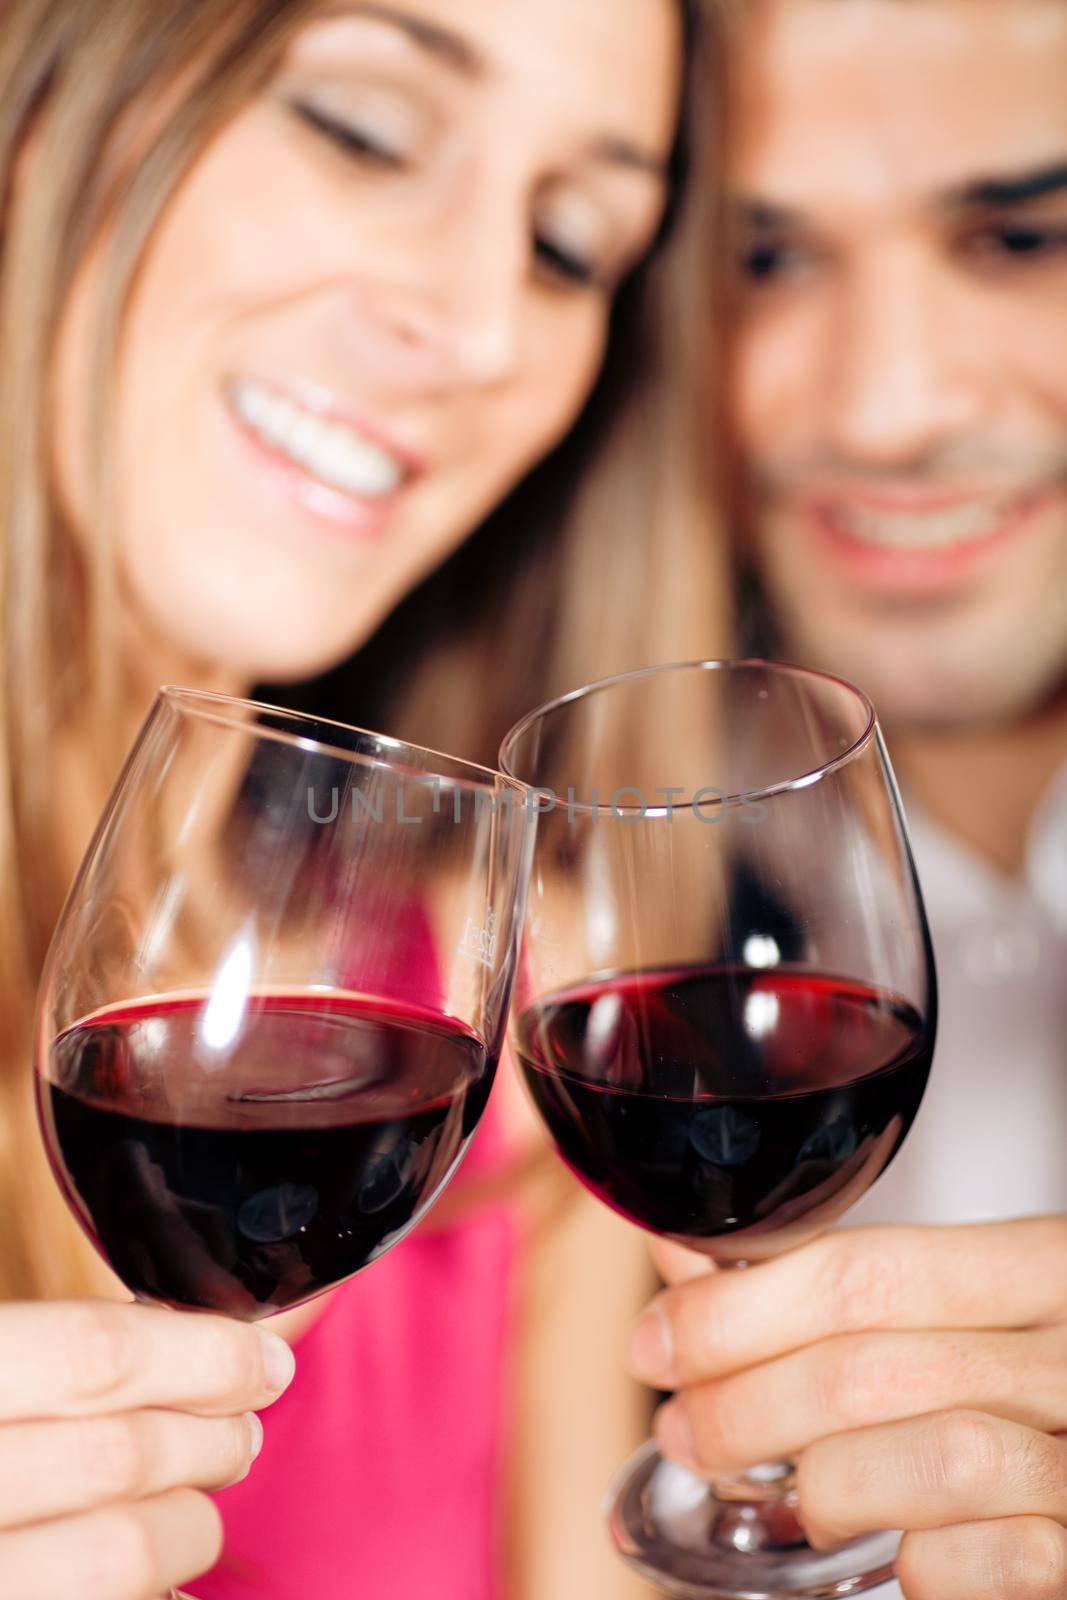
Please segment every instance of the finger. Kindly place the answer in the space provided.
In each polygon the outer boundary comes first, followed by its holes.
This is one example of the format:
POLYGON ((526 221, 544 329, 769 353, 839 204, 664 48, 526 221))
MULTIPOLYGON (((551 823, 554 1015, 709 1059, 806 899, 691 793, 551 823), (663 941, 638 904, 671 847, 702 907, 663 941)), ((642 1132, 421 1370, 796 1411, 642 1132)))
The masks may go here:
POLYGON ((1056 1523, 1037 1517, 1019 1517, 905 1535, 897 1558, 897 1575, 906 1600, 1058 1600, 1067 1593, 1067 1532, 1056 1523))
POLYGON ((194 1490, 181 1489, 135 1504, 110 1508, 24 1530, 0 1534, 0 1594, 21 1600, 146 1600, 211 1569, 222 1550, 222 1521, 212 1501, 194 1490))
POLYGON ((877 1333, 835 1337, 713 1382, 681 1389, 657 1417, 656 1430, 664 1453, 677 1460, 683 1446, 691 1452, 686 1463, 706 1475, 753 1466, 763 1461, 794 1456, 823 1437, 941 1410, 979 1410, 1045 1432, 1067 1431, 1067 1348, 1062 1330, 1005 1333, 877 1333))
POLYGON ((0 1429, 0 1529, 13 1528, 118 1502, 150 1497, 176 1487, 219 1489, 245 1477, 263 1441, 263 1428, 254 1412, 234 1418, 209 1419, 178 1413, 156 1411, 122 1413, 107 1417, 58 1422, 12 1424, 0 1429))
POLYGON ((666 1284, 670 1285, 704 1277, 718 1270, 713 1262, 708 1256, 689 1249, 673 1241, 649 1235, 650 1251, 655 1268, 666 1284))
POLYGON ((820 1440, 802 1455, 797 1468, 798 1505, 805 1530, 816 1548, 831 1548, 860 1533, 898 1527, 917 1531, 1014 1516, 1039 1516, 1067 1524, 1067 1444, 1061 1439, 976 1411, 948 1411, 820 1440))
POLYGON ((104 1302, 10 1305, 0 1308, 0 1422, 78 1416, 169 1406, 211 1415, 242 1413, 269 1405, 288 1385, 295 1369, 291 1350, 278 1336, 216 1316, 177 1313, 166 1309, 104 1302))
POLYGON ((746 1367, 837 1334, 875 1329, 995 1329, 1022 1328, 1059 1321, 1067 1304, 1067 1219, 1051 1217, 984 1225, 840 1230, 747 1270, 703 1274, 664 1290, 653 1300, 632 1336, 631 1367, 637 1377, 658 1387, 675 1388, 746 1367))

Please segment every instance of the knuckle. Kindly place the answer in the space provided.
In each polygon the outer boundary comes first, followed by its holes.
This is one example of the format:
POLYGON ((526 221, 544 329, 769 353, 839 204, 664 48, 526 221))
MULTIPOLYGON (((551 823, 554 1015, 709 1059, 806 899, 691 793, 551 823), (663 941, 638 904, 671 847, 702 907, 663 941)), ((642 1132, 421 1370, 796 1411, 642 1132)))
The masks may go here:
POLYGON ((797 1498, 806 1529, 819 1533, 848 1525, 850 1511, 857 1502, 866 1503, 869 1494, 878 1495, 880 1489, 881 1463, 877 1453, 852 1449, 847 1438, 839 1435, 818 1439, 801 1452, 795 1465, 795 1482, 797 1498))
POLYGON ((1031 1498, 1036 1502, 1062 1501, 1067 1487, 1067 1447, 1061 1439, 1037 1430, 1025 1433, 1020 1446, 1020 1474, 1022 1482, 1031 1498))
POLYGON ((103 1501, 128 1498, 135 1495, 147 1477, 149 1465, 149 1450, 145 1427, 135 1415, 110 1417, 79 1425, 79 1467, 85 1481, 91 1484, 94 1498, 103 1501))
POLYGON ((862 1236, 854 1240, 841 1235, 831 1235, 822 1241, 823 1261, 817 1276, 816 1293, 827 1310, 831 1325, 842 1331, 856 1331, 883 1325, 890 1321, 901 1297, 902 1264, 889 1245, 872 1230, 863 1230, 862 1236))
POLYGON ((1003 1430, 994 1418, 978 1412, 955 1411, 935 1414, 920 1432, 917 1441, 917 1469, 921 1485, 925 1491, 941 1496, 965 1491, 972 1495, 982 1496, 994 1493, 1003 1484, 1008 1467, 1008 1451, 1003 1430))
MULTIPOLYGON (((928 1541, 922 1533, 905 1533, 899 1548, 895 1565, 897 1581, 906 1600, 938 1600, 939 1585, 936 1580, 936 1568, 934 1579, 931 1583, 931 1564, 927 1556, 928 1541)), ((958 1570, 963 1561, 964 1552, 953 1551, 954 1564, 958 1570)))
POLYGON ((1067 1407, 1067 1325, 1060 1323, 1052 1327, 1028 1331, 1018 1336, 1027 1352, 1031 1372, 1035 1372, 1035 1382, 1040 1385, 1038 1392, 1051 1398, 1053 1415, 1060 1416, 1067 1407))
POLYGON ((812 1382, 817 1415, 843 1428, 860 1425, 880 1414, 886 1405, 887 1375, 884 1364, 878 1362, 872 1349, 861 1340, 829 1340, 813 1351, 812 1382))
POLYGON ((1052 1282, 1057 1292, 1060 1306, 1067 1309, 1067 1215, 1055 1214, 1033 1219, 1033 1225, 1041 1230, 1046 1248, 1043 1258, 1051 1264, 1052 1282))
POLYGON ((182 1515, 186 1532, 185 1549, 201 1571, 214 1566, 223 1550, 224 1528, 221 1514, 214 1502, 206 1493, 190 1489, 174 1491, 171 1499, 182 1515))
POLYGON ((732 1384, 728 1383, 703 1386, 688 1393, 684 1398, 685 1413, 689 1423, 698 1463, 709 1468, 729 1467, 744 1459, 744 1445, 751 1438, 752 1422, 751 1410, 737 1403, 732 1384))
POLYGON ((837 1457, 830 1441, 818 1441, 802 1452, 796 1464, 796 1491, 798 1503, 805 1527, 811 1532, 833 1521, 841 1501, 841 1488, 840 1475, 837 1469, 837 1457))
POLYGON ((220 1472, 223 1477, 231 1479, 239 1477, 247 1471, 251 1460, 251 1436, 248 1424, 243 1416, 225 1420, 224 1435, 220 1452, 220 1472))
POLYGON ((991 1592, 1012 1596, 1014 1600, 1061 1600, 1067 1589, 1067 1530, 1050 1520, 1037 1517, 1018 1517, 1004 1523, 996 1547, 992 1576, 994 1586, 991 1592))
POLYGON ((126 1381, 131 1371, 133 1359, 131 1331, 120 1307, 103 1304, 72 1307, 64 1317, 61 1337, 63 1366, 74 1393, 80 1399, 94 1399, 113 1393, 126 1381))
POLYGON ((249 1337, 246 1329, 235 1323, 232 1327, 220 1322, 207 1333, 207 1346, 203 1353, 206 1370, 210 1371, 216 1392, 228 1396, 238 1396, 258 1391, 262 1384, 263 1368, 257 1340, 249 1337))
POLYGON ((161 1586, 154 1544, 147 1520, 133 1505, 114 1509, 92 1518, 85 1541, 81 1569, 78 1575, 79 1591, 88 1600, 140 1600, 158 1592, 161 1586))
POLYGON ((728 1349, 728 1329, 723 1316, 722 1295, 708 1291, 712 1288, 719 1290, 722 1285, 709 1282, 668 1291, 661 1297, 660 1306, 673 1332, 676 1351, 675 1364, 680 1373, 696 1373, 705 1369, 715 1371, 721 1351, 728 1349))

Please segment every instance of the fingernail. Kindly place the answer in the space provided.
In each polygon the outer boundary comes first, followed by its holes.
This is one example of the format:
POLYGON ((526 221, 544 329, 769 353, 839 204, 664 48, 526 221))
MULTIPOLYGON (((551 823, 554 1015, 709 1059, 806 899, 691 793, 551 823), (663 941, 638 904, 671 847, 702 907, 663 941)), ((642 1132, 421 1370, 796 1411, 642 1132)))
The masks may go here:
POLYGON ((246 1418, 250 1435, 250 1455, 253 1462, 261 1452, 264 1439, 264 1431, 263 1426, 257 1414, 253 1412, 247 1414, 246 1418))
POLYGON ((268 1389, 279 1394, 289 1386, 295 1373, 295 1358, 291 1349, 286 1342, 275 1334, 262 1332, 264 1377, 268 1389))
POLYGON ((636 1325, 631 1340, 629 1362, 631 1369, 636 1376, 650 1382, 669 1381, 673 1366, 675 1352, 673 1334, 669 1321, 661 1308, 653 1304, 636 1325))
POLYGON ((672 1402, 661 1408, 656 1419, 656 1437, 662 1453, 671 1460, 692 1470, 698 1470, 695 1443, 690 1423, 683 1406, 672 1402))

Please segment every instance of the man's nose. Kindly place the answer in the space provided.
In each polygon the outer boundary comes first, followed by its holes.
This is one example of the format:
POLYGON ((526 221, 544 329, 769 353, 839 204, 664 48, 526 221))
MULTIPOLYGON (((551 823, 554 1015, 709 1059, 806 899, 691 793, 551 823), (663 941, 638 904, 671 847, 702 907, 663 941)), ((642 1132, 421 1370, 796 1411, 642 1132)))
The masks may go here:
POLYGON ((831 444, 845 460, 892 470, 922 463, 979 421, 984 407, 979 341, 968 337, 968 318, 961 313, 959 286, 947 282, 947 267, 909 246, 872 247, 870 258, 839 287, 837 311, 828 343, 828 395, 831 444))

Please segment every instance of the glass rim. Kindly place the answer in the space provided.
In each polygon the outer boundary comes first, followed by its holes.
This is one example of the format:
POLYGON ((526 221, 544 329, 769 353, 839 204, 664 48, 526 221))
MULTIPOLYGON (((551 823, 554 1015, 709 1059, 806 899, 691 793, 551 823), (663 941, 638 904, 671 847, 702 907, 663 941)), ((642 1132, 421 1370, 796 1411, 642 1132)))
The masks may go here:
POLYGON ((498 786, 502 784, 526 796, 530 787, 504 771, 337 719, 277 706, 267 702, 172 684, 162 684, 157 691, 157 702, 167 702, 190 706, 204 719, 237 729, 244 729, 298 748, 311 748, 353 764, 376 760, 372 752, 349 748, 313 732, 299 732, 294 728, 250 725, 231 713, 238 711, 262 712, 295 724, 306 724, 310 728, 336 729, 375 742, 389 751, 405 752, 415 758, 414 764, 427 776, 440 778, 445 781, 498 786))
MULTIPOLYGON (((617 686, 670 673, 756 669, 821 681, 842 689, 859 702, 867 716, 863 730, 846 750, 803 773, 757 789, 747 789, 702 803, 700 808, 725 808, 742 804, 754 805, 788 792, 810 787, 850 763, 867 748, 878 732, 877 715, 871 698, 853 682, 832 673, 794 663, 757 657, 696 659, 658 664, 615 674, 593 681, 546 702, 526 714, 505 735, 497 752, 501 770, 511 781, 523 784, 535 793, 550 793, 516 776, 509 759, 517 743, 536 723, 546 721, 551 715, 571 705, 617 686)), ((539 808, 543 810, 567 809, 570 814, 619 816, 620 808, 609 802, 565 801, 553 796, 554 805, 539 808)), ((645 808, 641 820, 672 819, 678 804, 645 808)))

